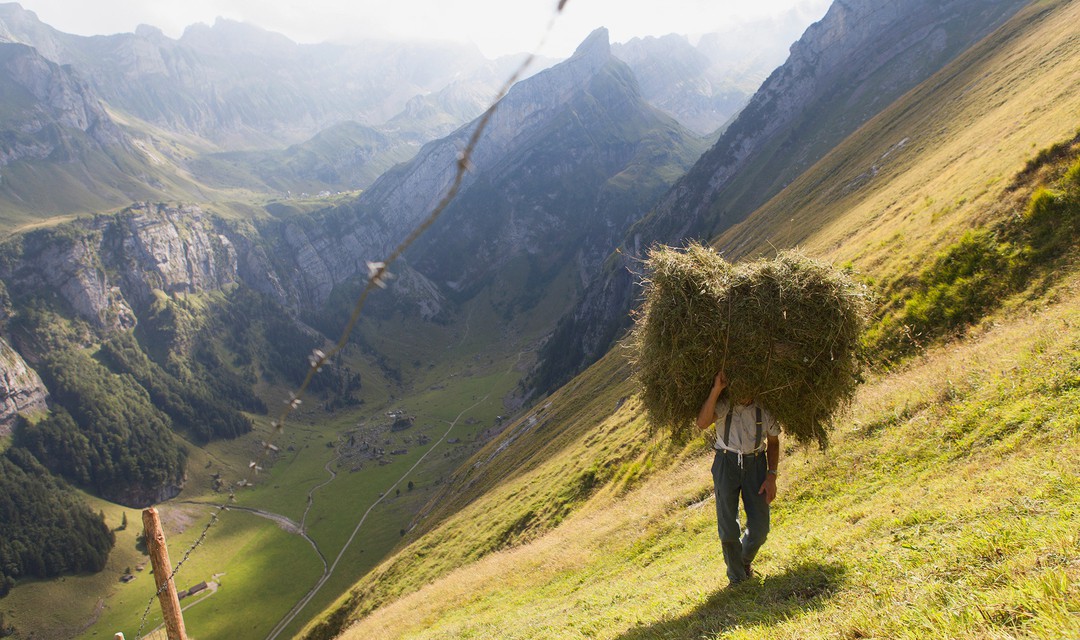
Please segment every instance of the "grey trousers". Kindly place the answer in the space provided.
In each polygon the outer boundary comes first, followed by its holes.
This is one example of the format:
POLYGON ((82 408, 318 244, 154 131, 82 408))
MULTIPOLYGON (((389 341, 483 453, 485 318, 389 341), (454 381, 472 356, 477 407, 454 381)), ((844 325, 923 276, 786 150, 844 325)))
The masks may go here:
POLYGON ((769 531, 770 511, 764 495, 758 493, 766 478, 767 462, 765 453, 742 456, 742 465, 738 464, 740 455, 718 449, 712 466, 716 503, 718 531, 729 580, 734 584, 748 578, 745 566, 751 563, 767 537, 769 531), (746 532, 743 536, 738 518, 738 507, 741 494, 746 514, 746 532))

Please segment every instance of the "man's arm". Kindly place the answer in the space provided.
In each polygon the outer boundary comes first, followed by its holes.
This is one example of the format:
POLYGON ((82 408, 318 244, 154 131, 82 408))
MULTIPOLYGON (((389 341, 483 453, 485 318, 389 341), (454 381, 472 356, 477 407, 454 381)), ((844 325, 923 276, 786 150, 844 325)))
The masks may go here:
POLYGON ((775 498, 777 490, 776 487, 779 453, 779 436, 767 436, 766 458, 769 472, 768 471, 764 482, 759 490, 759 494, 765 494, 767 504, 770 504, 775 498))
POLYGON ((697 425, 699 429, 703 430, 709 427, 714 421, 716 413, 716 405, 720 395, 727 386, 728 383, 725 372, 721 371, 716 375, 713 386, 708 397, 707 397, 700 410, 697 419, 697 425))

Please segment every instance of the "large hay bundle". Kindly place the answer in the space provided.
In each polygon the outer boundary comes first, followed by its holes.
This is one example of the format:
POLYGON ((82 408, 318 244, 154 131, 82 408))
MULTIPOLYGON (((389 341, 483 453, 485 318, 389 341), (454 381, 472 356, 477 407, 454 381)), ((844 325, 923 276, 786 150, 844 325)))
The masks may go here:
POLYGON ((711 249, 694 244, 683 250, 655 247, 646 261, 645 303, 634 330, 636 376, 643 388, 643 400, 653 425, 669 428, 676 439, 684 441, 696 433, 695 420, 719 370, 727 372, 731 398, 752 397, 774 415, 786 433, 801 442, 817 441, 823 449, 827 443, 826 427, 833 413, 853 395, 858 369, 856 346, 869 306, 869 292, 839 271, 796 252, 783 252, 775 258, 732 266, 711 249))

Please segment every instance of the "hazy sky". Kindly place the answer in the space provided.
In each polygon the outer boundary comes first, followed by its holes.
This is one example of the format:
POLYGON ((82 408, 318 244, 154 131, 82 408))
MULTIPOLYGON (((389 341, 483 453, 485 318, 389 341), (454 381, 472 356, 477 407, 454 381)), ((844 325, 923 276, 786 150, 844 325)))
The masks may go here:
MULTIPOLYGON (((299 42, 318 42, 360 36, 383 35, 406 38, 427 38, 475 42, 488 57, 534 49, 557 4, 557 0, 18 0, 23 7, 36 12, 41 20, 64 32, 88 35, 129 32, 142 23, 160 27, 167 35, 178 38, 185 26, 198 22, 212 24, 217 16, 250 23, 282 33, 299 42)), ((678 33, 694 35, 718 30, 726 25, 782 14, 796 7, 807 24, 823 16, 831 0, 569 0, 543 53, 559 57, 569 55, 587 34, 599 26, 608 26, 613 41, 622 42, 638 36, 678 33)))

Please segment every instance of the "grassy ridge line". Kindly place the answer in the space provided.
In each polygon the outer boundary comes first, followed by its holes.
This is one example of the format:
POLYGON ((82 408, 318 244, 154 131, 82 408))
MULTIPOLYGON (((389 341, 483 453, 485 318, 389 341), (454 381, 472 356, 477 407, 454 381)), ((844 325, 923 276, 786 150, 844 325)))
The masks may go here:
POLYGON ((861 128, 749 218, 713 242, 732 259, 778 247, 801 246, 810 253, 839 261, 852 260, 859 270, 875 275, 908 273, 932 257, 937 246, 954 241, 966 231, 1002 214, 999 198, 1002 184, 1016 174, 1037 150, 1073 136, 1077 128, 1076 113, 1080 112, 1080 41, 1076 25, 1080 22, 1080 4, 1063 0, 1043 0, 1020 11, 1015 18, 861 128))
POLYGON ((634 638, 679 637, 771 638, 1076 637, 1080 630, 1080 434, 1080 298, 1075 277, 1062 301, 1034 314, 998 324, 968 343, 941 348, 910 364, 905 371, 865 384, 830 453, 787 450, 772 534, 757 565, 765 580, 726 591, 710 499, 709 456, 690 455, 619 499, 600 493, 551 533, 533 542, 491 555, 374 612, 346 632, 343 638, 634 638))

